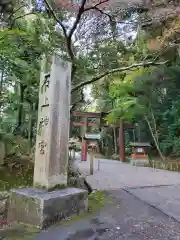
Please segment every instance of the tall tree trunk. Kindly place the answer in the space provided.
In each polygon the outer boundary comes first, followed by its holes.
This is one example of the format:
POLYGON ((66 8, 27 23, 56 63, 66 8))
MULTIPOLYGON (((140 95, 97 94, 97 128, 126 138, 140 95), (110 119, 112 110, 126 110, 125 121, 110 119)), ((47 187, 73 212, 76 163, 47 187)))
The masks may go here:
POLYGON ((117 153, 117 142, 116 129, 117 128, 113 127, 113 131, 114 143, 114 149, 116 155, 117 153))
MULTIPOLYGON (((1 72, 0 86, 0 96, 2 92, 3 87, 4 77, 5 69, 3 68, 1 72)), ((3 104, 3 100, 1 95, 0 101, 0 108, 3 104)))
POLYGON ((133 141, 136 142, 136 136, 134 128, 132 131, 133 133, 133 141))
POLYGON ((154 128, 154 134, 155 134, 158 145, 159 145, 159 138, 157 128, 155 117, 153 111, 151 107, 151 114, 153 122, 154 128))
POLYGON ((19 103, 18 116, 17 123, 19 127, 22 125, 23 113, 23 109, 24 95, 25 86, 21 84, 20 83, 19 101, 20 105, 19 103))
POLYGON ((32 131, 33 123, 32 119, 33 109, 33 105, 31 102, 30 107, 29 117, 28 126, 28 136, 29 150, 29 155, 31 153, 32 143, 32 131))
POLYGON ((165 160, 165 158, 162 153, 160 149, 159 142, 157 138, 157 131, 156 129, 154 134, 153 128, 150 123, 150 122, 146 116, 144 116, 145 119, 147 123, 151 134, 153 139, 158 152, 160 156, 163 161, 165 160))
POLYGON ((3 83, 4 77, 5 69, 3 68, 1 72, 0 86, 0 95, 2 92, 3 83))
POLYGON ((19 105, 18 112, 17 121, 17 125, 13 132, 14 135, 21 135, 23 134, 22 130, 23 120, 23 108, 24 96, 24 92, 26 88, 26 86, 22 84, 20 84, 19 89, 19 105))
POLYGON ((100 145, 100 153, 104 155, 104 139, 102 139, 100 145))
POLYGON ((138 142, 141 142, 141 128, 139 123, 137 127, 138 135, 138 142))

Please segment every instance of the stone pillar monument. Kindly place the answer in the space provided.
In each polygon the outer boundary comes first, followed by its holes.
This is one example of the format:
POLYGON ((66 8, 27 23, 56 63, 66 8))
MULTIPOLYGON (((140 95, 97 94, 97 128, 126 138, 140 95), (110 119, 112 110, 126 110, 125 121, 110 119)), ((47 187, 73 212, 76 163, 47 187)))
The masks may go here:
POLYGON ((61 60, 59 56, 55 55, 53 59, 51 71, 51 77, 47 76, 44 79, 44 74, 42 70, 40 84, 39 99, 38 122, 37 126, 36 149, 35 158, 34 181, 34 186, 39 186, 47 188, 52 188, 58 185, 67 185, 67 176, 68 154, 69 123, 70 113, 69 109, 70 103, 70 92, 71 70, 71 64, 61 60))
POLYGON ((43 68, 44 70, 45 63, 43 64, 42 69, 40 82, 39 99, 38 119, 37 128, 36 147, 34 173, 34 188, 27 188, 11 190, 8 215, 8 221, 11 222, 17 221, 23 223, 32 225, 43 229, 65 218, 75 214, 79 214, 87 210, 87 191, 85 190, 74 188, 67 188, 68 147, 70 111, 70 98, 71 64, 62 60, 58 54, 54 54, 52 61, 51 72, 50 74, 45 74, 43 68))

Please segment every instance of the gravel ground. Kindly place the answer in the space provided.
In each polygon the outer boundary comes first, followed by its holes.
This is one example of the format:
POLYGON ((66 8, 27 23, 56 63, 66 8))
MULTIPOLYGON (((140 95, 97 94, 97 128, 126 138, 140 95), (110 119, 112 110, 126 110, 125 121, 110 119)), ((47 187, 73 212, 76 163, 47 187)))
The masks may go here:
POLYGON ((109 192, 109 193, 113 199, 112 203, 104 208, 101 212, 89 220, 85 220, 77 222, 69 227, 60 227, 51 229, 47 232, 42 233, 37 236, 34 240, 48 240, 50 239, 57 240, 116 240, 114 239, 125 240, 148 240, 152 239, 157 240, 176 240, 180 239, 180 224, 160 211, 154 208, 143 202, 137 198, 128 193, 123 190, 117 190, 109 192))

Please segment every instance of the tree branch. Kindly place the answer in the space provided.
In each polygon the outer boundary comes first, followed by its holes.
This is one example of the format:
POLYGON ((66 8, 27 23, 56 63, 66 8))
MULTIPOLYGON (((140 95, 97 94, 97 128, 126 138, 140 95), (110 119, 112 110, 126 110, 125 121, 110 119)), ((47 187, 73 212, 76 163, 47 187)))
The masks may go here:
POLYGON ((53 10, 48 0, 44 0, 44 1, 46 5, 53 17, 61 27, 63 31, 65 37, 67 38, 67 32, 65 27, 61 21, 57 16, 55 12, 53 10))
POLYGON ((84 9, 84 12, 91 10, 95 10, 100 12, 102 14, 107 16, 110 20, 111 21, 113 21, 113 17, 109 14, 103 11, 103 10, 97 7, 104 3, 108 2, 110 0, 103 0, 105 1, 101 1, 93 6, 89 7, 84 9))
POLYGON ((71 75, 72 79, 76 70, 75 62, 75 58, 74 53, 72 49, 72 37, 79 23, 84 12, 89 10, 91 9, 95 9, 99 11, 102 11, 96 7, 100 5, 109 1, 110 0, 102 0, 98 3, 91 7, 87 8, 85 8, 86 0, 82 0, 81 4, 78 11, 75 21, 72 27, 69 32, 69 34, 67 34, 67 31, 65 27, 59 19, 52 8, 48 0, 44 0, 44 1, 46 5, 53 17, 60 25, 62 29, 67 42, 67 50, 72 63, 72 71, 71 75))
POLYGON ((12 12, 9 16, 9 18, 10 20, 12 16, 22 8, 27 6, 27 4, 24 4, 12 12))
POLYGON ((77 27, 77 26, 80 21, 81 17, 85 10, 84 5, 85 7, 86 1, 87 0, 82 0, 82 2, 79 8, 79 10, 77 14, 76 19, 69 33, 68 37, 70 40, 72 36, 77 27))
POLYGON ((80 99, 79 99, 75 102, 73 103, 71 108, 70 112, 74 111, 76 107, 79 103, 84 103, 85 102, 84 97, 83 89, 81 89, 80 94, 80 99))
MULTIPOLYGON (((68 40, 67 44, 69 51, 72 62, 74 59, 74 54, 72 50, 72 37, 79 23, 84 12, 88 11, 89 10, 94 9, 101 12, 102 14, 102 11, 96 7, 98 7, 98 6, 109 1, 110 0, 103 0, 91 7, 87 8, 85 8, 86 0, 82 0, 82 1, 77 14, 76 19, 68 35, 68 40)), ((103 14, 105 14, 104 12, 103 14)))
POLYGON ((93 9, 108 17, 110 21, 114 21, 113 17, 109 14, 105 12, 97 7, 93 7, 90 9, 93 9))
MULTIPOLYGON (((72 63, 72 68, 71 77, 72 79, 76 70, 76 67, 74 61, 75 63, 75 58, 72 48, 72 43, 71 39, 72 35, 70 35, 70 33, 73 34, 73 32, 74 32, 77 26, 74 26, 75 24, 73 25, 75 28, 72 32, 73 27, 72 30, 71 28, 69 35, 68 33, 67 35, 67 30, 60 19, 58 17, 52 8, 49 2, 47 1, 49 0, 44 0, 47 7, 55 20, 61 27, 63 31, 64 37, 66 38, 67 50, 72 63)), ((85 1, 87 0, 82 0, 85 1)), ((77 23, 78 25, 78 22, 77 23)))
POLYGON ((13 19, 13 23, 14 22, 19 19, 29 15, 36 15, 36 12, 30 12, 28 13, 27 13, 23 15, 21 15, 13 19))
POLYGON ((67 37, 67 47, 69 54, 70 57, 72 62, 72 68, 71 77, 73 80, 74 75, 76 70, 75 59, 74 53, 72 49, 72 37, 80 21, 85 8, 84 7, 86 3, 86 0, 82 0, 82 2, 79 8, 79 10, 77 14, 76 19, 67 37))
POLYGON ((104 3, 108 2, 110 0, 103 0, 93 6, 85 9, 87 10, 85 11, 97 8, 99 6, 104 3))
POLYGON ((78 24, 80 21, 81 17, 84 12, 84 7, 86 3, 86 0, 82 0, 81 6, 79 8, 78 15, 77 13, 76 19, 68 35, 65 27, 58 17, 57 16, 51 6, 48 0, 44 0, 45 3, 53 17, 61 27, 63 31, 64 35, 66 39, 67 45, 67 50, 72 63, 72 70, 71 77, 73 78, 76 69, 75 62, 75 58, 74 53, 72 49, 72 36, 76 29, 78 24))
POLYGON ((71 92, 74 92, 78 90, 78 89, 83 87, 89 84, 91 84, 99 80, 108 75, 113 73, 126 71, 134 68, 143 67, 154 66, 163 65, 167 63, 169 61, 161 62, 149 61, 151 62, 146 62, 136 63, 131 65, 127 67, 118 68, 110 70, 98 76, 94 77, 91 79, 83 82, 79 84, 73 88, 72 88, 71 92))

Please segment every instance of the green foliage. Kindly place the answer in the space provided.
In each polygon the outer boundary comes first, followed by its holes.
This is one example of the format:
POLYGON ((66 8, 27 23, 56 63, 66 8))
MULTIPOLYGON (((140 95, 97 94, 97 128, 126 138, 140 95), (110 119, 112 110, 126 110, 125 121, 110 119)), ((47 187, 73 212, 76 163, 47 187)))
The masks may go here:
POLYGON ((180 133, 180 117, 179 98, 180 94, 179 77, 180 70, 178 66, 174 66, 176 67, 162 68, 140 69, 129 74, 123 79, 114 79, 109 92, 114 102, 114 106, 107 118, 108 122, 113 122, 122 119, 126 120, 137 121, 145 119, 148 126, 145 130, 148 136, 148 127, 152 137, 149 141, 154 142, 157 148, 165 155, 169 155, 180 156, 180 143, 179 139, 180 133))
POLYGON ((135 117, 137 117, 140 115, 144 114, 146 106, 145 107, 137 96, 137 92, 141 91, 141 90, 143 83, 141 79, 141 82, 137 81, 137 78, 142 78, 143 74, 148 74, 150 73, 150 69, 146 68, 141 68, 136 71, 134 71, 131 73, 125 76, 124 80, 115 78, 113 83, 110 88, 110 96, 114 98, 114 107, 110 112, 110 113, 107 118, 108 122, 112 123, 115 119, 118 119, 131 120, 135 117))
POLYGON ((48 19, 40 13, 29 15, 25 14, 24 9, 22 7, 20 15, 25 15, 26 17, 18 18, 9 29, 9 26, 0 29, 0 72, 3 74, 0 74, 0 104, 1 110, 0 121, 0 127, 3 132, 18 134, 28 138, 32 143, 32 138, 34 134, 35 126, 37 119, 38 93, 40 74, 40 65, 42 54, 49 55, 56 47, 57 41, 60 43, 63 39, 54 30, 54 22, 52 19, 48 19), (31 120, 31 126, 29 123, 31 120))
POLYGON ((12 173, 7 169, 1 169, 0 172, 0 191, 7 190, 9 190, 15 188, 23 187, 32 186, 33 180, 33 169, 24 169, 22 173, 18 173, 17 175, 17 172, 12 173))
MULTIPOLYGON (((17 157, 21 157, 23 155, 28 155, 29 145, 28 140, 23 138, 20 136, 15 136, 11 134, 4 133, 0 133, 0 141, 4 142, 5 146, 5 156, 8 157, 14 156, 15 158, 17 157)), ((12 160, 13 162, 13 159, 12 160)))
MULTIPOLYGON (((131 16, 132 12, 117 13, 116 21, 109 21, 109 18, 103 14, 97 15, 84 13, 81 18, 73 35, 72 39, 67 39, 62 30, 59 26, 55 29, 56 22, 48 10, 38 10, 34 0, 32 3, 34 8, 31 14, 26 14, 26 10, 19 1, 13 5, 15 12, 6 26, 0 29, 0 73, 0 107, 1 111, 0 118, 1 122, 0 127, 3 132, 18 134, 27 138, 31 143, 36 131, 39 80, 40 70, 40 63, 42 54, 49 57, 54 50, 58 50, 63 58, 73 62, 74 72, 72 79, 72 87, 95 76, 110 70, 124 66, 128 66, 134 62, 154 59, 155 53, 149 54, 147 46, 148 38, 146 33, 140 29, 130 28, 126 25, 121 33, 124 37, 124 31, 128 32, 133 29, 137 31, 137 36, 136 41, 132 42, 127 39, 123 39, 119 38, 119 31, 117 21, 131 16), (71 49, 73 53, 73 58, 70 53, 71 49)), ((150 68, 141 67, 134 71, 127 71, 124 73, 109 75, 101 79, 98 83, 93 86, 92 95, 97 101, 96 111, 110 112, 107 118, 108 123, 119 124, 120 118, 134 123, 140 121, 142 126, 144 136, 151 142, 154 135, 162 152, 168 154, 178 154, 178 148, 179 144, 177 132, 179 131, 179 122, 180 113, 178 103, 180 95, 180 85, 179 81, 180 69, 174 62, 174 67, 148 67, 150 68), (150 126, 148 131, 147 124, 150 126)), ((103 130, 103 135, 101 143, 103 149, 108 148, 114 151, 118 151, 118 132, 110 130, 103 130)), ((74 19, 75 13, 70 12, 59 9, 51 2, 55 13, 69 31, 70 26, 69 19, 74 19)), ((84 108, 85 102, 81 89, 73 94, 71 99, 74 109, 80 110, 84 108)), ((81 134, 79 130, 72 128, 72 133, 77 135, 81 134)), ((175 63, 179 62, 178 56, 175 63)))

